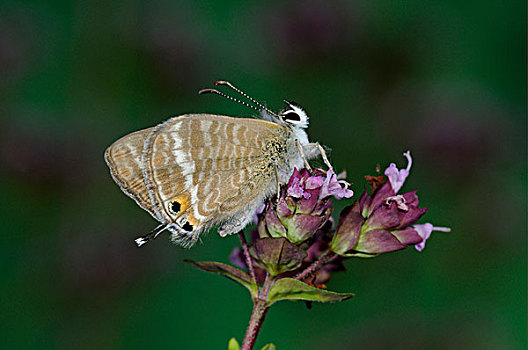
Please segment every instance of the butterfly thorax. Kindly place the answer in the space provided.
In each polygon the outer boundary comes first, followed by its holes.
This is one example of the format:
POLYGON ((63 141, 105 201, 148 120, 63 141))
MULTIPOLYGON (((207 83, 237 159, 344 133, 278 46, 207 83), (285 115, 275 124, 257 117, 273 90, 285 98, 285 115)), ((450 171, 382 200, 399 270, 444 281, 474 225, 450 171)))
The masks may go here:
POLYGON ((275 176, 275 172, 278 172, 280 185, 286 183, 294 167, 298 164, 295 160, 299 157, 295 136, 289 128, 284 127, 277 130, 278 132, 267 139, 262 151, 262 156, 257 159, 252 167, 254 175, 261 176, 267 174, 267 178, 271 175, 275 176), (290 162, 293 158, 294 162, 290 162))

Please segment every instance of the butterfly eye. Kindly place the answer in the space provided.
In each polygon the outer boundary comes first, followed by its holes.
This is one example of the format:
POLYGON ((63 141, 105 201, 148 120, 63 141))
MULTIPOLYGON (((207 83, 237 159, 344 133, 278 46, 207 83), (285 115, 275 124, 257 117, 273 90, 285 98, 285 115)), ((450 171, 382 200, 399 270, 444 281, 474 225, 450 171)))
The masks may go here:
POLYGON ((296 112, 292 111, 288 111, 282 114, 282 116, 283 120, 286 121, 295 122, 299 122, 301 121, 301 117, 296 112))
POLYGON ((181 204, 179 202, 175 201, 174 201, 169 204, 169 210, 174 214, 178 214, 180 212, 181 208, 181 204))

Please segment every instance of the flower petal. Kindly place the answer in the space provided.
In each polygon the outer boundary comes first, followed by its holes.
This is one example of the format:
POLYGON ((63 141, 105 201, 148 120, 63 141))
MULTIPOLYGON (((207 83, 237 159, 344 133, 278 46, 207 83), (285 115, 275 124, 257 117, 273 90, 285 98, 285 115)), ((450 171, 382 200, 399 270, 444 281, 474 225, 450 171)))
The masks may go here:
POLYGON ((305 188, 308 189, 313 189, 320 188, 322 185, 324 180, 323 177, 319 176, 310 176, 305 182, 305 188))
POLYGON ((412 163, 412 158, 409 151, 403 154, 407 158, 408 162, 407 168, 399 170, 394 163, 391 163, 387 169, 385 170, 385 174, 388 178, 395 193, 396 193, 400 190, 409 174, 412 163))
POLYGON ((337 200, 344 198, 351 198, 354 194, 353 190, 349 189, 348 190, 349 183, 343 180, 339 180, 338 183, 339 184, 339 188, 335 190, 334 196, 337 200), (343 185, 343 187, 340 186, 343 185))
POLYGON ((414 225, 413 228, 415 229, 422 239, 422 241, 414 246, 418 251, 422 251, 424 249, 426 240, 429 238, 432 232, 434 227, 433 225, 429 223, 424 223, 426 224, 414 225))
POLYGON ((303 197, 304 192, 300 184, 300 179, 295 177, 291 177, 289 185, 288 183, 287 191, 287 195, 295 198, 299 198, 303 197))
POLYGON ((415 245, 415 248, 419 251, 423 250, 426 241, 430 236, 432 232, 433 231, 446 232, 450 232, 452 228, 446 227, 436 227, 429 223, 425 223, 425 224, 418 225, 414 225, 413 227, 423 239, 422 242, 419 243, 415 245))
POLYGON ((333 196, 337 199, 348 198, 353 197, 353 190, 348 189, 349 183, 343 180, 337 180, 337 176, 332 170, 328 170, 326 176, 324 183, 322 184, 321 191, 319 196, 320 200, 328 197, 333 196))
POLYGON ((301 178, 302 177, 300 172, 299 172, 297 168, 294 168, 294 170, 291 176, 287 185, 287 187, 293 186, 292 185, 295 180, 298 180, 298 182, 301 178))
POLYGON ((263 202, 259 208, 258 208, 253 217, 253 223, 257 224, 258 223, 259 215, 263 213, 266 207, 266 204, 264 203, 263 202))

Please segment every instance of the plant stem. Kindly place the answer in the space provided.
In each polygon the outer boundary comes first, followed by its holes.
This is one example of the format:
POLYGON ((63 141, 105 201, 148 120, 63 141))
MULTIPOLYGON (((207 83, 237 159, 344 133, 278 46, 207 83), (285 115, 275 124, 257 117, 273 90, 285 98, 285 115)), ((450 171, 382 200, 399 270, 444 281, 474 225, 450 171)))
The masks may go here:
POLYGON ((258 296, 253 301, 253 309, 247 330, 243 341, 242 350, 252 350, 255 343, 265 317, 269 308, 270 307, 266 306, 269 291, 273 283, 273 279, 269 277, 271 276, 267 272, 265 281, 261 290, 260 291, 258 296))
POLYGON ((240 231, 238 234, 240 239, 243 251, 250 274, 250 275, 255 283, 257 283, 256 277, 253 265, 252 264, 252 260, 249 254, 249 252, 247 242, 245 238, 244 231, 240 231))
POLYGON ((323 255, 295 277, 298 280, 303 280, 310 276, 318 270, 325 264, 335 259, 338 256, 334 253, 329 251, 324 254, 323 255))

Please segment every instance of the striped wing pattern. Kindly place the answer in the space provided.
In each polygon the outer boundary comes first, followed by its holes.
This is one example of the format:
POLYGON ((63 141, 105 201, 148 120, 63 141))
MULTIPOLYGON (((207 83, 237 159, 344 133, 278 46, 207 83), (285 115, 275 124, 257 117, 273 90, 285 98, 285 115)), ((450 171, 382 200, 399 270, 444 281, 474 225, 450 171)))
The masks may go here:
POLYGON ((151 214, 154 218, 158 219, 147 190, 143 177, 143 168, 141 160, 145 141, 148 135, 152 132, 153 128, 149 128, 126 135, 115 142, 105 151, 105 160, 110 169, 111 174, 113 179, 120 187, 123 192, 136 201, 137 204, 151 214))
MULTIPOLYGON (((245 196, 239 198, 240 205, 222 206, 225 201, 239 195, 242 189, 254 188, 258 197, 259 192, 265 192, 267 188, 257 188, 256 184, 264 178, 268 179, 272 174, 255 173, 254 166, 261 163, 265 155, 263 151, 269 139, 282 131, 282 127, 276 124, 259 120, 227 117, 201 114, 203 115, 186 115, 170 119, 153 132, 147 146, 148 151, 145 176, 146 182, 152 184, 152 194, 157 202, 166 203, 177 201, 181 204, 181 211, 177 216, 186 215, 189 222, 195 226, 221 221, 222 217, 233 215, 237 208, 244 206, 244 201, 251 201, 256 195, 250 196, 245 190, 245 196)), ((165 215, 171 217, 165 205, 165 215)))
POLYGON ((160 221, 164 223, 173 222, 183 219, 194 227, 194 239, 206 228, 252 210, 269 194, 276 188, 274 168, 265 165, 270 163, 269 156, 265 151, 267 143, 271 140, 285 142, 287 135, 284 127, 274 123, 260 120, 203 114, 190 114, 172 118, 156 127, 143 130, 130 134, 118 140, 106 150, 105 156, 113 177, 125 193, 134 199, 143 208, 160 221), (174 213, 169 205, 177 201, 180 211, 174 213))

